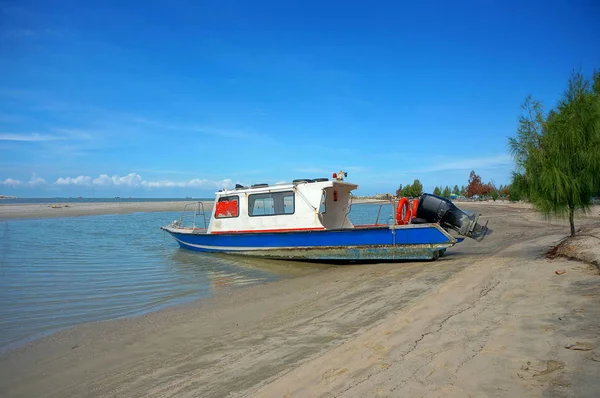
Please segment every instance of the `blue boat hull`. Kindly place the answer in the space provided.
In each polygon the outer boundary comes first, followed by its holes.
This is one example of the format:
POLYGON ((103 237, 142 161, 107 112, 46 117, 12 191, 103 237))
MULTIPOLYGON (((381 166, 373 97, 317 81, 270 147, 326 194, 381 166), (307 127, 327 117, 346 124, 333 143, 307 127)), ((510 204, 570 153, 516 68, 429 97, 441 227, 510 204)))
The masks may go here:
POLYGON ((461 240, 453 237, 436 224, 423 224, 392 227, 377 227, 331 230, 217 234, 195 233, 189 230, 167 227, 162 228, 172 235, 182 248, 206 252, 216 252, 281 259, 322 260, 412 260, 435 259, 448 248, 461 240))

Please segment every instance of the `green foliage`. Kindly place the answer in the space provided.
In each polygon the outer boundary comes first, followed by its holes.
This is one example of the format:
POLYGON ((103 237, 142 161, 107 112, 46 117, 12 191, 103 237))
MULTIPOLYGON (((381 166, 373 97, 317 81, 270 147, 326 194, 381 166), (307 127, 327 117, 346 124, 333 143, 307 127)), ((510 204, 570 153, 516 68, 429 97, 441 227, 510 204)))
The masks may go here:
POLYGON ((515 188, 514 188, 510 185, 509 185, 504 188, 505 197, 506 196, 510 202, 517 202, 521 200, 522 198, 519 190, 515 188))
POLYGON ((436 186, 433 191, 433 194, 439 196, 441 196, 442 195, 441 190, 440 188, 436 186))
POLYGON ((528 96, 523 105, 524 114, 519 120, 517 136, 509 138, 509 147, 517 168, 513 172, 510 193, 511 201, 520 196, 531 202, 539 211, 548 216, 568 216, 571 227, 571 235, 575 235, 574 220, 574 211, 579 210, 587 211, 591 204, 591 198, 600 186, 600 91, 600 73, 594 72, 593 84, 586 80, 581 73, 573 73, 569 81, 567 89, 556 107, 545 117, 541 103, 528 96))
POLYGON ((399 190, 396 191, 396 195, 399 197, 420 197, 423 193, 423 187, 419 180, 415 179, 412 184, 407 185, 403 187, 401 184, 399 190))
POLYGON ((423 187, 419 180, 417 179, 415 179, 411 187, 411 196, 414 197, 420 197, 423 193, 423 187))
POLYGON ((446 198, 450 198, 451 192, 450 188, 447 186, 443 189, 442 196, 446 198))
POLYGON ((467 192, 465 185, 462 185, 460 191, 460 195, 465 196, 466 196, 467 192))
POLYGON ((491 194, 491 196, 494 202, 495 201, 498 199, 499 195, 497 190, 493 190, 491 194))
POLYGON ((459 185, 455 185, 452 191, 452 194, 457 195, 457 196, 460 195, 460 190, 458 186, 459 185))
POLYGON ((592 85, 592 90, 596 95, 600 95, 600 70, 594 70, 593 76, 592 79, 593 80, 592 85))

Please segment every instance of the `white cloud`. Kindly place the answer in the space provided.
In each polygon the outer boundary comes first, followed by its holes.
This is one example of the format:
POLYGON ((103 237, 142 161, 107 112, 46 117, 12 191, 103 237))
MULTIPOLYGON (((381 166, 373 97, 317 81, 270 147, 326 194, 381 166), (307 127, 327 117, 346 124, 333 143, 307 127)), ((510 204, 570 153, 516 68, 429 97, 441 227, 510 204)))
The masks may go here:
MULTIPOLYGON (((131 173, 125 176, 114 175, 110 178, 107 174, 103 174, 98 177, 93 179, 92 184, 98 186, 123 186, 136 187, 142 185, 143 181, 141 176, 136 173, 131 173)), ((91 177, 85 177, 83 178, 87 178, 91 179, 91 177)), ((83 177, 81 176, 77 178, 83 177)))
POLYGON ((38 176, 34 174, 28 183, 29 185, 34 186, 44 185, 47 184, 46 180, 40 177, 36 177, 38 176))
POLYGON ((500 155, 492 157, 464 159, 442 162, 426 167, 419 171, 426 172, 444 171, 457 170, 472 170, 483 169, 496 168, 512 164, 512 158, 508 155, 500 155))
POLYGON ((113 176, 112 179, 115 186, 126 186, 135 187, 141 185, 142 181, 142 179, 140 175, 136 173, 131 173, 126 176, 121 177, 117 176, 113 176))
POLYGON ((225 180, 218 181, 217 184, 218 188, 223 189, 233 188, 234 186, 232 180, 228 179, 223 179, 225 180))
MULTIPOLYGON (((393 168, 388 172, 374 173, 372 177, 362 185, 369 186, 376 186, 396 185, 397 183, 412 182, 413 179, 417 178, 424 183, 432 181, 432 178, 438 178, 442 179, 449 175, 463 174, 466 181, 471 170, 475 170, 480 175, 485 175, 493 171, 503 173, 510 169, 513 165, 512 158, 506 154, 501 154, 488 157, 468 158, 462 158, 458 155, 456 159, 447 159, 441 158, 425 161, 422 168, 413 167, 399 168, 393 168)), ((412 161, 413 166, 420 162, 412 161)))
POLYGON ((112 184, 113 182, 111 178, 107 175, 106 174, 102 174, 97 178, 93 179, 93 185, 102 186, 108 186, 112 184))
POLYGON ((157 181, 142 181, 141 185, 148 188, 170 188, 174 187, 185 188, 218 188, 216 189, 233 188, 233 183, 231 179, 225 179, 220 181, 216 181, 205 179, 196 179, 198 178, 187 181, 178 182, 169 180, 157 181))
POLYGON ((26 182, 10 178, 6 178, 4 181, 0 181, 0 184, 7 186, 14 187, 12 188, 19 187, 34 187, 47 184, 46 180, 37 176, 36 174, 33 174, 30 180, 26 182))
POLYGON ((197 178, 186 181, 173 181, 169 180, 153 181, 144 180, 138 173, 131 173, 124 176, 115 175, 111 176, 103 174, 95 178, 89 176, 69 177, 62 177, 57 179, 55 185, 69 185, 88 186, 109 187, 113 186, 126 187, 142 187, 151 189, 160 188, 211 188, 215 189, 232 188, 234 184, 231 179, 226 179, 218 181, 197 178))
POLYGON ((78 176, 80 177, 72 178, 68 177, 64 178, 58 178, 55 184, 60 185, 77 185, 88 186, 92 184, 92 178, 88 176, 78 176))
POLYGON ((231 138, 250 139, 261 139, 265 140, 269 138, 265 135, 243 130, 238 130, 218 128, 213 126, 196 125, 192 124, 188 125, 182 125, 166 123, 135 116, 129 119, 133 122, 163 129, 192 132, 231 138))
POLYGON ((65 137, 50 135, 46 135, 35 133, 28 134, 18 133, 0 133, 0 141, 12 141, 31 142, 48 141, 61 140, 65 137))
POLYGON ((23 182, 18 180, 15 180, 10 178, 6 178, 5 180, 0 183, 7 186, 16 187, 18 187, 23 185, 23 182))

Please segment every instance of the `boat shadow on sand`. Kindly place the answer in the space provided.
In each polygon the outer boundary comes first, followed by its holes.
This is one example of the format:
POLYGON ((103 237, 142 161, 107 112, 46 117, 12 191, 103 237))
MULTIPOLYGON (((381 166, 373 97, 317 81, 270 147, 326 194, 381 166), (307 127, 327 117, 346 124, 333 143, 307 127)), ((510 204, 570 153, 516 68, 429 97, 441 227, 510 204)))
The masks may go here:
MULTIPOLYGON (((324 270, 341 266, 346 266, 362 264, 394 264, 417 263, 430 263, 435 259, 343 259, 339 260, 333 259, 282 259, 251 257, 232 253, 206 253, 186 250, 178 247, 170 257, 173 262, 187 265, 188 266, 201 267, 206 270, 221 269, 226 266, 233 271, 237 270, 256 271, 262 271, 276 274, 289 276, 305 274, 310 271, 324 270)), ((459 253, 453 252, 443 252, 440 257, 448 258, 455 257, 459 253)))
POLYGON ((229 253, 205 253, 178 248, 169 255, 169 259, 172 264, 177 264, 179 267, 188 269, 193 268, 208 271, 220 271, 227 270, 233 273, 266 272, 267 273, 282 276, 291 276, 305 274, 311 271, 321 270, 330 268, 332 265, 326 262, 302 261, 251 257, 229 253))

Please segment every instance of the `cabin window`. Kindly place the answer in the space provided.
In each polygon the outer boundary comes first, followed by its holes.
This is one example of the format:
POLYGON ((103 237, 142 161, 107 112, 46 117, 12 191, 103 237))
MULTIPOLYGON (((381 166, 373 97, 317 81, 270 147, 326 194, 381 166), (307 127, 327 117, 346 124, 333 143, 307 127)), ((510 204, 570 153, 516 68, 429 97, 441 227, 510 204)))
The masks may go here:
POLYGON ((326 211, 326 193, 324 189, 323 191, 320 204, 319 213, 325 213, 326 211))
POLYGON ((217 204, 216 202, 215 218, 229 218, 238 217, 239 213, 239 197, 236 195, 234 196, 219 197, 217 204))
POLYGON ((281 215, 293 214, 295 210, 294 193, 293 191, 286 191, 284 192, 276 192, 261 194, 253 194, 249 195, 248 212, 250 216, 258 216, 281 215))

